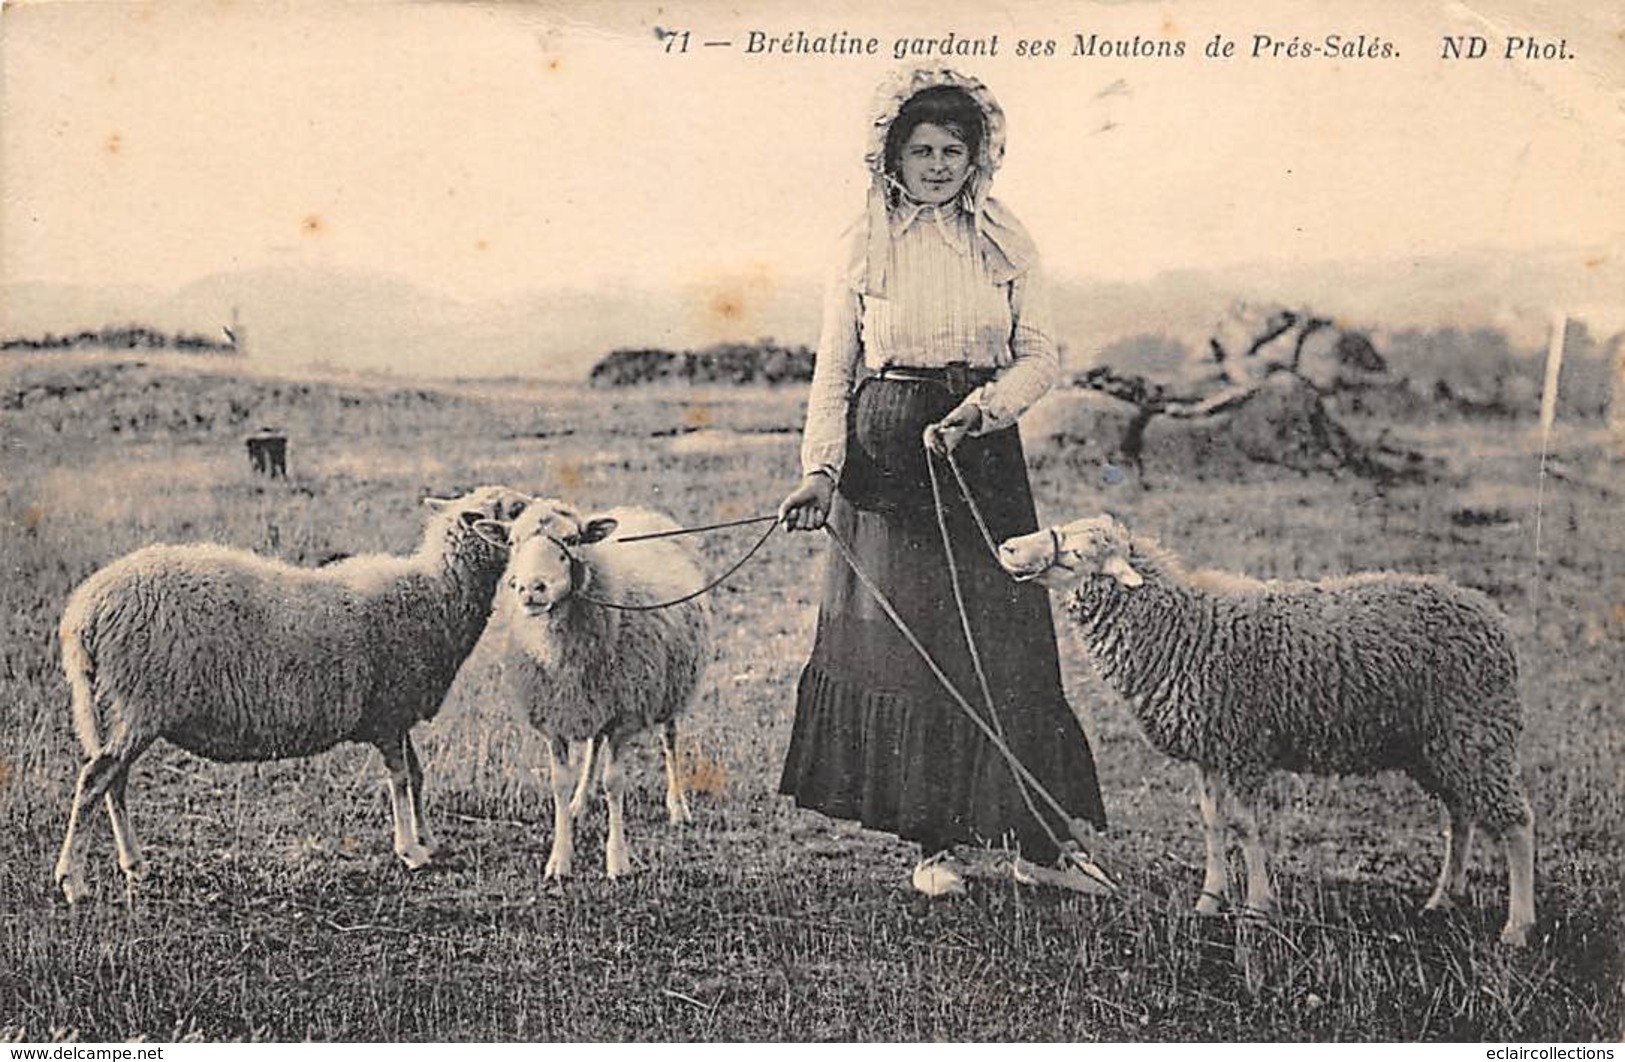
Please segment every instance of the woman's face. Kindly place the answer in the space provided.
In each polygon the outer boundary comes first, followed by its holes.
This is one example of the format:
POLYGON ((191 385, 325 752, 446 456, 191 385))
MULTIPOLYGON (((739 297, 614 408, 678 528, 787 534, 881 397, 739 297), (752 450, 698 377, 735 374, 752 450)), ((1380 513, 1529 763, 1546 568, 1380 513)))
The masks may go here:
POLYGON ((903 146, 900 159, 901 179, 909 194, 919 201, 931 205, 947 203, 959 195, 970 173, 971 163, 966 143, 948 129, 931 123, 920 123, 913 131, 903 146))

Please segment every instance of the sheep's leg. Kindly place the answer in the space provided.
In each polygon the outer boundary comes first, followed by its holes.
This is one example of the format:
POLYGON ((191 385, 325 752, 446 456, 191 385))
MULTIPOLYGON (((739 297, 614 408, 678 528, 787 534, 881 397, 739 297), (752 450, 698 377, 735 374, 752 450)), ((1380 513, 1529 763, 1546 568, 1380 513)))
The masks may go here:
POLYGON ((1203 769, 1200 774, 1199 803, 1204 825, 1205 853, 1205 868, 1201 892, 1196 907, 1197 914, 1207 916, 1218 914, 1224 902, 1227 884, 1226 824, 1223 807, 1225 794, 1223 782, 1216 773, 1203 769))
POLYGON ((624 832, 624 804, 625 772, 619 758, 617 744, 612 736, 605 740, 602 752, 603 772, 603 783, 609 823, 605 846, 606 876, 613 881, 632 870, 630 855, 624 832))
POLYGON ((409 869, 418 869, 430 863, 433 855, 419 842, 414 817, 410 779, 406 755, 407 741, 404 734, 394 740, 383 740, 377 744, 389 773, 389 787, 392 811, 394 851, 409 869))
POLYGON ((1444 830, 1445 852, 1439 878, 1434 891, 1424 906, 1424 910, 1448 910, 1455 907, 1459 898, 1465 895, 1466 876, 1469 850, 1474 830, 1473 820, 1457 804, 1451 803, 1446 808, 1447 823, 1444 830))
POLYGON ((1516 946, 1526 946, 1529 931, 1535 925, 1534 893, 1534 840, 1532 823, 1525 822, 1508 830, 1504 842, 1508 867, 1509 895, 1508 917, 1501 934, 1501 941, 1516 946))
POLYGON ((687 823, 692 821, 692 815, 681 777, 677 753, 677 724, 674 718, 665 723, 660 735, 661 748, 667 786, 666 799, 669 821, 673 823, 687 823))
POLYGON ((105 799, 117 851, 119 865, 129 882, 139 881, 145 876, 148 868, 139 848, 129 817, 125 799, 128 770, 127 765, 115 772, 110 782, 105 799))
POLYGON ((410 797, 411 826, 417 845, 432 857, 439 848, 438 840, 433 837, 427 825, 423 807, 423 789, 424 775, 419 757, 409 732, 402 735, 402 746, 405 760, 410 797))
POLYGON ((1246 907, 1250 910, 1265 915, 1273 909, 1274 903, 1267 866, 1267 857, 1257 811, 1260 794, 1255 790, 1234 794, 1230 802, 1233 815, 1241 833, 1241 844, 1246 872, 1246 907))
POLYGON ((116 840, 123 833, 119 844, 120 862, 127 872, 139 862, 125 863, 126 853, 125 842, 134 842, 126 821, 120 821, 123 804, 123 786, 130 765, 150 743, 150 739, 139 741, 123 736, 107 744, 84 765, 78 777, 68 823, 54 876, 69 903, 76 903, 91 894, 83 876, 83 827, 85 813, 105 797, 113 820, 116 840), (111 797, 116 788, 118 794, 116 801, 111 797))
POLYGON ((579 818, 585 810, 590 799, 593 774, 596 758, 595 754, 607 737, 602 734, 587 740, 585 747, 575 789, 569 803, 569 810, 572 818, 579 818))
POLYGON ((1532 814, 1526 798, 1518 792, 1519 818, 1509 827, 1496 831, 1496 838, 1504 849, 1508 872, 1508 916, 1501 933, 1501 942, 1515 946, 1526 946, 1529 931, 1535 925, 1534 890, 1534 839, 1532 814))
POLYGON ((554 812, 554 833, 552 849, 544 871, 544 878, 566 878, 571 874, 573 857, 573 820, 570 809, 568 767, 568 742, 563 738, 545 737, 544 741, 549 771, 549 780, 554 812))
POLYGON ((117 764, 107 756, 96 756, 84 765, 79 773, 71 806, 67 828, 53 877, 70 904, 78 902, 88 896, 90 891, 83 875, 81 820, 86 808, 93 805, 97 795, 106 791, 108 778, 117 764))

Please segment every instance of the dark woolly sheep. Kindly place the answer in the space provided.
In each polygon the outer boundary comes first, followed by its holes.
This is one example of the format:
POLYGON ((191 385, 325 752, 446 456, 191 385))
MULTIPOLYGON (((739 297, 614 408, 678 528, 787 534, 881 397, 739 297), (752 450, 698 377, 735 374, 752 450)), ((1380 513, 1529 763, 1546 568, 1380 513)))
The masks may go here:
POLYGON ((435 845, 423 820, 421 767, 410 736, 412 724, 435 716, 458 670, 483 633, 507 551, 473 530, 482 521, 509 521, 523 509, 527 495, 493 485, 454 499, 426 499, 432 511, 419 549, 412 556, 360 555, 320 568, 303 568, 217 545, 148 546, 91 574, 70 596, 60 624, 63 666, 72 693, 74 722, 88 759, 80 774, 55 876, 70 903, 84 897, 81 818, 104 795, 122 868, 133 879, 144 869, 124 804, 130 766, 158 738, 218 761, 263 761, 314 755, 349 740, 377 746, 390 772, 395 851, 410 868, 428 863, 435 845))
POLYGON ((1201 811, 1206 825, 1206 869, 1197 911, 1216 914, 1226 885, 1224 825, 1227 814, 1241 827, 1249 908, 1266 911, 1273 904, 1257 816, 1259 791, 1272 768, 1304 773, 1366 775, 1385 769, 1403 770, 1445 804, 1448 822, 1444 863, 1428 909, 1452 907, 1465 890, 1466 858, 1475 823, 1504 846, 1509 876, 1509 908, 1501 939, 1523 945, 1533 924, 1533 817, 1520 780, 1516 746, 1522 728, 1515 652, 1503 619, 1488 597, 1439 577, 1374 572, 1327 580, 1261 582, 1219 572, 1187 573, 1174 555, 1103 515, 1009 540, 1000 547, 1000 562, 1013 574, 1064 592, 1064 606, 1103 677, 1127 700, 1152 746, 1201 769, 1201 811))

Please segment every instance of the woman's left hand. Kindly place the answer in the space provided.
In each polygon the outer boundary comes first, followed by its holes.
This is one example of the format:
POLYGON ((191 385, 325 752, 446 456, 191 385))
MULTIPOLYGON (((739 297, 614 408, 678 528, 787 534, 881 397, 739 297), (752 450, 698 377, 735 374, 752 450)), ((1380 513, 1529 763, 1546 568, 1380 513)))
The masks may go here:
POLYGON ((967 435, 976 430, 981 425, 982 413, 980 406, 972 400, 967 399, 936 423, 927 426, 924 433, 924 444, 932 452, 945 455, 951 453, 967 435))

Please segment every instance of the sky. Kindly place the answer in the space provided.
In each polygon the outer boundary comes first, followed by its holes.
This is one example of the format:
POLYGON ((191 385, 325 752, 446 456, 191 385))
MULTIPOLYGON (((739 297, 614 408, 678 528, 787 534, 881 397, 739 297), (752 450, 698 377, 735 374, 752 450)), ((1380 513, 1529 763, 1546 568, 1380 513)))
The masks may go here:
POLYGON ((0 126, 0 282, 177 287, 212 274, 271 266, 388 272, 438 296, 474 302, 553 287, 709 285, 719 291, 797 283, 821 274, 838 232, 863 206, 865 117, 876 82, 895 67, 894 39, 1000 38, 999 55, 952 60, 990 85, 1009 117, 1009 153, 994 190, 1034 231, 1052 272, 1118 281, 1257 261, 1417 258, 1460 250, 1581 248, 1576 267, 1625 248, 1625 36, 1601 4, 1529 1, 1147 2, 861 4, 626 2, 465 3, 21 0, 0 11, 4 119, 0 126), (757 56, 745 51, 750 33, 879 36, 878 56, 757 56), (1398 49, 1394 58, 1250 58, 1254 34, 1321 43, 1329 33, 1398 49), (1076 35, 1186 42, 1179 59, 1072 56, 1076 35), (1568 59, 1502 59, 1508 36, 1567 42, 1568 59), (1444 37, 1482 35, 1490 55, 1474 61, 1440 59, 1444 37), (1236 41, 1235 58, 1208 60, 1202 51, 1216 34, 1236 41), (689 29, 689 52, 668 51, 656 28, 689 29), (1018 56, 1020 39, 1055 41, 1055 56, 1018 56))

